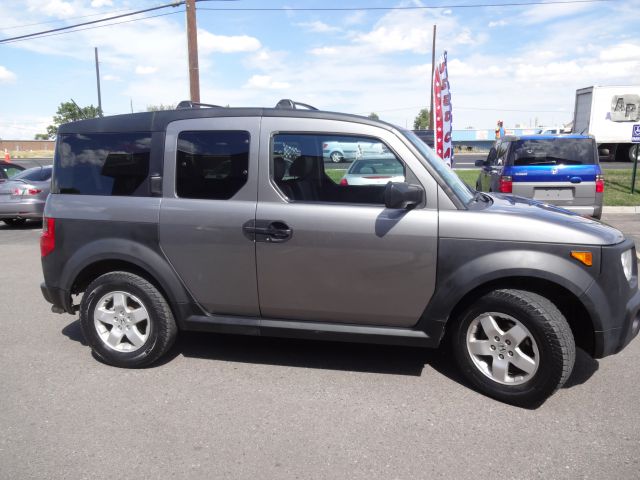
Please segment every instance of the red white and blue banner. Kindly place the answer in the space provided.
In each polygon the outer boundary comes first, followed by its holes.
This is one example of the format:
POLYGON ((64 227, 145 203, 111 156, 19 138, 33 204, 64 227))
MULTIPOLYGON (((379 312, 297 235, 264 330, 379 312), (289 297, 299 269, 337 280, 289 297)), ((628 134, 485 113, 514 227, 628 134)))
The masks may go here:
POLYGON ((452 167, 454 154, 452 142, 452 111, 450 87, 448 78, 447 61, 447 52, 445 51, 440 61, 435 67, 433 81, 433 94, 434 104, 432 108, 434 131, 434 147, 438 155, 448 166, 452 167))

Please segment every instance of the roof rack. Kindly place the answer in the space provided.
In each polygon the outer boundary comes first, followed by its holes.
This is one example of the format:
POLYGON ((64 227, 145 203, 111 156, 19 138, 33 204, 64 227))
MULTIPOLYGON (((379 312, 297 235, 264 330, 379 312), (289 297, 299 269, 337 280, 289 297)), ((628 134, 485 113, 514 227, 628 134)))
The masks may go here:
POLYGON ((219 105, 208 104, 204 103, 194 102, 187 100, 178 103, 176 110, 185 109, 190 109, 203 107, 216 108, 224 108, 219 105))
POLYGON ((308 110, 318 110, 318 109, 310 105, 303 103, 294 101, 290 99, 282 99, 276 104, 275 109, 291 109, 295 110, 301 107, 308 110))

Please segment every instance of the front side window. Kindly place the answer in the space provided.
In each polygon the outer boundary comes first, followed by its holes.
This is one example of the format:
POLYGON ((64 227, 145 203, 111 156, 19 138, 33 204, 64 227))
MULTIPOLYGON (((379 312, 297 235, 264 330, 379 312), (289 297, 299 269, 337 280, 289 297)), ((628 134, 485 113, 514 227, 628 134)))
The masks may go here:
POLYGON ((52 189, 52 193, 116 196, 150 196, 148 181, 151 141, 151 133, 130 132, 122 133, 63 134, 60 138, 54 162, 55 172, 52 189))
POLYGON ((178 197, 196 199, 225 200, 234 196, 245 184, 248 178, 249 152, 250 135, 245 131, 184 131, 179 134, 177 143, 176 190, 178 197))
POLYGON ((388 182, 404 182, 406 177, 406 167, 381 140, 369 137, 349 136, 333 134, 288 134, 284 133, 275 135, 272 140, 271 151, 271 178, 280 191, 290 200, 306 202, 364 204, 384 205, 384 190, 388 182))

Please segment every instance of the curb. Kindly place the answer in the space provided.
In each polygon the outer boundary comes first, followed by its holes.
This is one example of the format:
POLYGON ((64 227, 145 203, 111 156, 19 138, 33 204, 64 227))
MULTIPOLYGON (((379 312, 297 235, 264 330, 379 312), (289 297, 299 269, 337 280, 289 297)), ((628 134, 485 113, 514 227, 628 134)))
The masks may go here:
POLYGON ((604 206, 602 212, 603 213, 633 213, 640 214, 640 206, 604 206))

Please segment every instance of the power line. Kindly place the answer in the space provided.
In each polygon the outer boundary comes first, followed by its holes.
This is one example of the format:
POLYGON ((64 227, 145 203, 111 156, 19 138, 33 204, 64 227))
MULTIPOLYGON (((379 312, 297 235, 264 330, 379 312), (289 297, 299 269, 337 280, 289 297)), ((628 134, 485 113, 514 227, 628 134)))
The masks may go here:
MULTIPOLYGON (((615 2, 619 0, 557 0, 553 1, 532 1, 516 3, 495 3, 473 4, 432 5, 428 6, 379 7, 321 7, 317 8, 309 7, 268 7, 230 8, 200 7, 199 10, 222 11, 386 11, 409 10, 445 9, 468 8, 499 7, 533 6, 538 5, 573 4, 595 3, 606 2, 615 2)), ((217 1, 215 0, 197 0, 200 2, 217 1)))
POLYGON ((87 18, 99 16, 107 14, 111 14, 130 11, 129 9, 114 10, 116 11, 103 12, 85 15, 80 16, 68 17, 64 19, 57 19, 39 22, 21 25, 6 27, 1 28, 5 31, 17 29, 46 24, 55 23, 62 23, 67 21, 72 20, 83 18, 87 18))
MULTIPOLYGON (((113 22, 108 24, 102 25, 95 25, 91 27, 79 28, 75 30, 69 31, 65 31, 43 35, 36 37, 36 39, 44 38, 83 31, 90 30, 112 26, 140 21, 155 18, 172 15, 185 12, 182 10, 178 11, 165 13, 147 16, 139 18, 117 22, 113 22)), ((32 38, 25 38, 9 41, 1 41, 0 43, 14 43, 29 40, 32 38)))
POLYGON ((171 3, 127 13, 105 18, 77 24, 44 31, 27 34, 15 37, 12 37, 0 40, 0 44, 26 39, 38 36, 47 36, 47 34, 72 29, 82 26, 100 23, 107 21, 134 15, 171 7, 177 7, 185 3, 183 1, 178 1, 171 3))

